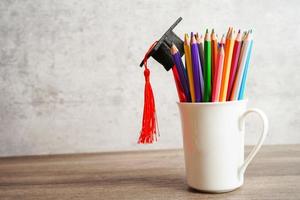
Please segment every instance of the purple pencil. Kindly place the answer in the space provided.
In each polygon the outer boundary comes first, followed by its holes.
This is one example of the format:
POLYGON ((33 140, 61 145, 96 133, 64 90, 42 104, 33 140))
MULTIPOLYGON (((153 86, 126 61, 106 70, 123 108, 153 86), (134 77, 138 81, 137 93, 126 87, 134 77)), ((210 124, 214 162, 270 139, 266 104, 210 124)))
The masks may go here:
POLYGON ((203 77, 201 64, 199 54, 198 46, 195 38, 192 32, 191 34, 191 53, 193 70, 194 74, 193 72, 194 81, 195 93, 196 102, 201 102, 204 95, 204 82, 203 77))
POLYGON ((189 89, 188 80, 185 71, 183 63, 181 59, 181 57, 180 53, 175 45, 173 44, 171 48, 171 52, 175 66, 178 72, 179 78, 185 94, 187 101, 187 102, 191 102, 191 97, 189 89))

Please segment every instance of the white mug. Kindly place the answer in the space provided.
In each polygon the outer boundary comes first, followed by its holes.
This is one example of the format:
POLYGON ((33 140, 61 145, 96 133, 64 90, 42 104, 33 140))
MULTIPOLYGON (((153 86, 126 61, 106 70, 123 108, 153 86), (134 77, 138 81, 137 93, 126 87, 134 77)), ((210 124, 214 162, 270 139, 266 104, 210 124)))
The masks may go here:
POLYGON ((266 137, 268 130, 268 121, 266 116, 260 109, 247 109, 247 100, 239 101, 198 103, 178 103, 181 118, 183 137, 183 141, 187 184, 191 187, 198 190, 206 192, 219 193, 231 191, 238 188, 243 185, 244 179, 244 173, 248 165, 261 147, 266 137), (259 115, 263 122, 263 130, 257 144, 244 161, 244 138, 245 118, 250 113, 255 113, 259 115))

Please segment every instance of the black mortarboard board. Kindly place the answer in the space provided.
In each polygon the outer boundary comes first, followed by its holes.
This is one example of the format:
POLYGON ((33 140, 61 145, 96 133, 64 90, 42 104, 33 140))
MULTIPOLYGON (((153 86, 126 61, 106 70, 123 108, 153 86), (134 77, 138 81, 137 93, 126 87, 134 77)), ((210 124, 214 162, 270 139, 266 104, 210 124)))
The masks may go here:
MULTIPOLYGON (((182 17, 179 17, 175 22, 164 34, 153 48, 146 58, 147 59, 151 56, 157 61, 164 66, 164 67, 167 71, 171 69, 174 65, 172 57, 170 50, 171 45, 174 44, 178 49, 182 57, 184 54, 184 43, 173 31, 173 30, 178 23, 182 20, 182 17)), ((142 67, 144 63, 144 59, 139 66, 142 67)))

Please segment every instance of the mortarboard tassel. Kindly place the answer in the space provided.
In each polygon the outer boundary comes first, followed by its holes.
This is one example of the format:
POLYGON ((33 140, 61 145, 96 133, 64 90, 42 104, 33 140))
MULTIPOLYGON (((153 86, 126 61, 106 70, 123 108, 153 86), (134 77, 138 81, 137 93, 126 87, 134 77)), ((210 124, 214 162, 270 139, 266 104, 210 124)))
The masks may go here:
POLYGON ((153 143, 154 140, 157 141, 157 136, 158 128, 156 112, 155 106, 155 102, 152 88, 150 82, 150 70, 148 69, 147 62, 149 55, 148 55, 156 44, 158 42, 154 42, 149 49, 144 58, 143 63, 145 67, 144 73, 145 79, 144 100, 144 108, 143 115, 142 128, 140 132, 140 136, 138 142, 139 143, 148 144, 153 143))

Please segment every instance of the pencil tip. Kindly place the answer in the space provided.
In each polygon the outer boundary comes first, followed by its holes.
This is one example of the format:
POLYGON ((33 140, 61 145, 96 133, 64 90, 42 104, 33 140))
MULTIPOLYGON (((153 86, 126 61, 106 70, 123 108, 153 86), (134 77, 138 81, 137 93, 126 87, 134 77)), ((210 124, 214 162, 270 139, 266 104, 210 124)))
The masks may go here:
POLYGON ((206 33, 208 33, 208 29, 206 29, 206 33))
POLYGON ((186 32, 185 34, 184 37, 184 43, 185 45, 189 45, 190 41, 189 36, 186 32))
POLYGON ((233 38, 236 34, 236 30, 233 30, 231 34, 231 35, 233 38))
POLYGON ((194 43, 196 43, 196 39, 194 35, 192 35, 190 40, 191 44, 194 43))
POLYGON ((174 54, 178 52, 178 50, 174 43, 172 43, 170 50, 171 50, 171 54, 174 54))
POLYGON ((224 45, 225 43, 225 34, 223 34, 221 38, 220 43, 224 45))
POLYGON ((240 33, 241 32, 239 28, 238 33, 240 33))

